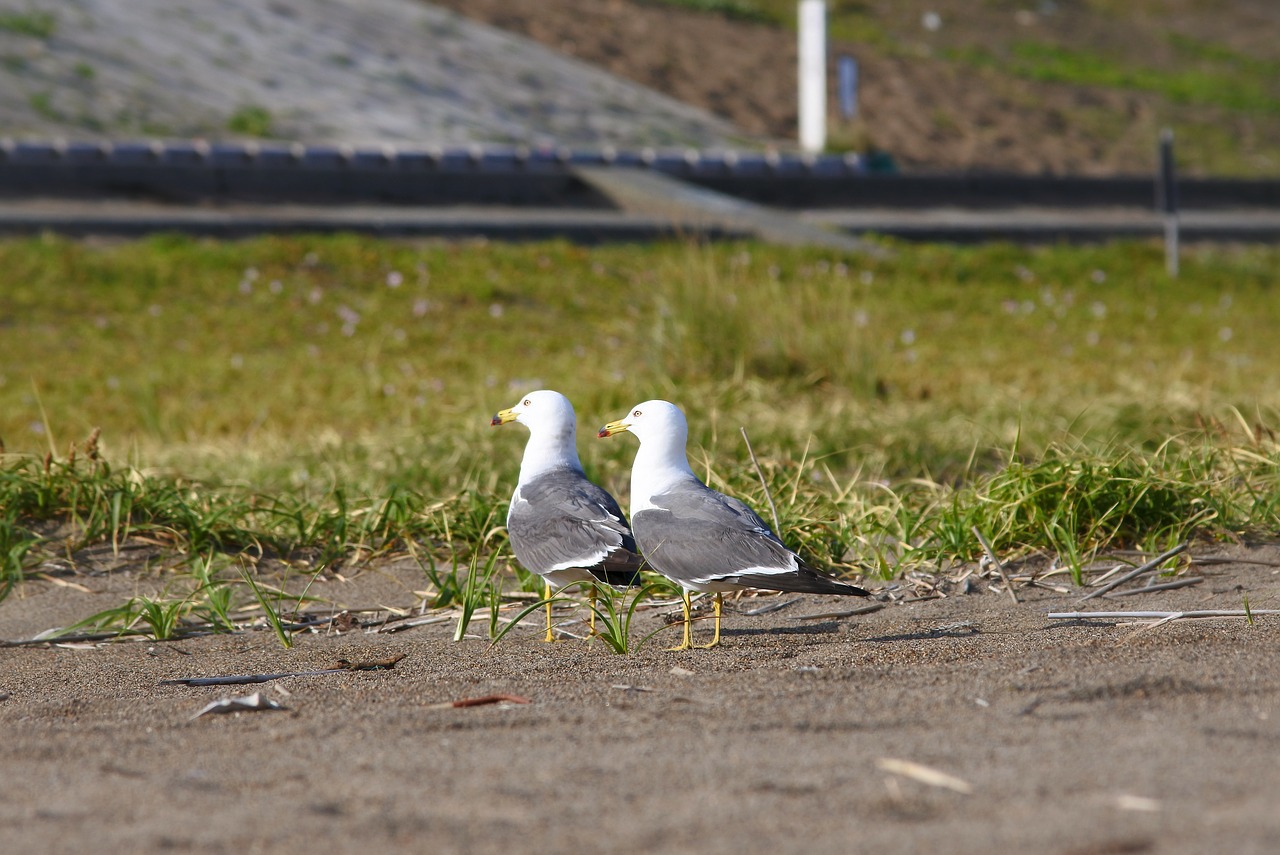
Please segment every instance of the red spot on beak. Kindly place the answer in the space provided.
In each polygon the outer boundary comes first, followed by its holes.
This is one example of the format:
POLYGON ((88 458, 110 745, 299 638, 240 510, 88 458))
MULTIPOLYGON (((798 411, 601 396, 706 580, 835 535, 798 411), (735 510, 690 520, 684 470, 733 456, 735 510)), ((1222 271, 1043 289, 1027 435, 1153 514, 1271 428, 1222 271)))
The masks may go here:
POLYGON ((495 415, 491 420, 491 426, 498 426, 502 425, 502 421, 499 417, 495 415))

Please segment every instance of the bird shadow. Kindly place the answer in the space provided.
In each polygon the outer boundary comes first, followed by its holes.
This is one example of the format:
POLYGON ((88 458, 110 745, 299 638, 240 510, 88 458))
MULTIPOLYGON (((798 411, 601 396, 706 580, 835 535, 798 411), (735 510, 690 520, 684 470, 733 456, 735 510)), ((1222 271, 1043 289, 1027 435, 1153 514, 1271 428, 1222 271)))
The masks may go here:
POLYGON ((970 638, 983 634, 976 626, 952 628, 941 628, 933 630, 870 637, 861 639, 866 642, 876 642, 887 643, 913 641, 948 639, 970 638))
POLYGON ((750 628, 722 628, 722 636, 749 637, 789 635, 828 635, 839 631, 840 623, 833 621, 819 623, 793 626, 781 626, 750 628))

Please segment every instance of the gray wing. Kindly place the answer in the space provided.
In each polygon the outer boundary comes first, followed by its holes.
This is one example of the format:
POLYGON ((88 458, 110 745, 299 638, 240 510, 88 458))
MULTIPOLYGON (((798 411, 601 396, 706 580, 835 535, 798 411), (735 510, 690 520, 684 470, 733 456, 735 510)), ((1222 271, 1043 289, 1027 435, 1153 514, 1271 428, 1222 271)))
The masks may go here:
POLYGON ((510 506, 507 525, 512 548, 521 564, 531 571, 543 575, 558 570, 578 567, 589 571, 597 578, 610 584, 632 584, 641 562, 631 530, 615 499, 606 491, 589 481, 579 471, 557 470, 538 477, 518 488, 510 506))
POLYGON ((720 583, 784 591, 865 595, 860 589, 818 573, 784 545, 757 514, 740 501, 712 490, 694 481, 673 491, 651 498, 657 508, 641 511, 632 518, 636 535, 651 566, 671 579, 696 585, 720 583))

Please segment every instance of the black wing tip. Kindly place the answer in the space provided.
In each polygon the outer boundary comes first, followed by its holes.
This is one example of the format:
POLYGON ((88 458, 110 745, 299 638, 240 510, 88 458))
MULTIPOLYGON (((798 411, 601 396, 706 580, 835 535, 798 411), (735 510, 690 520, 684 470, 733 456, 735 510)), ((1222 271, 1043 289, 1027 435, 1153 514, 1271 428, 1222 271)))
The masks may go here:
POLYGON ((639 572, 633 569, 617 570, 594 568, 589 572, 600 582, 615 587, 634 587, 641 584, 641 577, 639 572))
POLYGON ((871 597, 871 593, 858 586, 821 571, 802 561, 796 592, 848 596, 871 597))
POLYGON ((815 584, 814 593, 826 593, 838 595, 868 597, 872 596, 870 592, 860 587, 822 572, 802 561, 801 574, 809 581, 815 584))
POLYGON ((821 576, 812 580, 813 584, 804 592, 848 596, 870 597, 871 593, 860 587, 826 576, 821 576))

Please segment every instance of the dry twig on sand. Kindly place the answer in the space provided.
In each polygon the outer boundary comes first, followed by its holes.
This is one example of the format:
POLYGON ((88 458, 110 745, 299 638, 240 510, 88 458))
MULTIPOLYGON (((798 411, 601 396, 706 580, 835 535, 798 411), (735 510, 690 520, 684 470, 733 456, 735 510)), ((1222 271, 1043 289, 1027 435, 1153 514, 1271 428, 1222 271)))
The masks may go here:
POLYGON ((1183 619, 1226 618, 1250 618, 1257 615, 1273 615, 1280 614, 1280 609, 1242 609, 1235 610, 1149 611, 1061 612, 1049 612, 1046 617, 1052 620, 1148 620, 1160 622, 1183 619))
POLYGON ((1131 571, 1120 576, 1103 586, 1083 596, 1080 600, 1082 602, 1105 594, 1124 583, 1156 568, 1165 561, 1185 551, 1188 547, 1188 543, 1184 542, 1135 568, 1131 571))
POLYGON ((948 789, 964 794, 972 794, 973 788, 969 782, 940 770, 911 761, 894 758, 881 758, 876 761, 877 767, 884 771, 903 776, 931 786, 948 789))
POLYGON ((1163 583, 1149 585, 1144 587, 1122 591, 1115 591, 1105 595, 1108 598, 1114 598, 1149 593, 1180 588, 1198 584, 1204 581, 1204 577, 1187 577, 1163 583))
POLYGON ((990 544, 975 524, 972 530, 1004 583, 1007 590, 1013 602, 1017 604, 1019 601, 1002 564, 996 555, 990 544))

